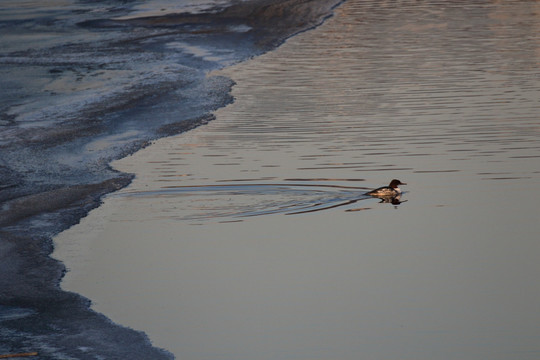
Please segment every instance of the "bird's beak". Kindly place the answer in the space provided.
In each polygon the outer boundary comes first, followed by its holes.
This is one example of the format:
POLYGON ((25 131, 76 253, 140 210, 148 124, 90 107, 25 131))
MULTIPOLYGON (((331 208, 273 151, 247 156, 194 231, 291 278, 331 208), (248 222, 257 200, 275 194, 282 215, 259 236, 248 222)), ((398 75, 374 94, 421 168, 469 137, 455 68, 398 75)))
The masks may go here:
POLYGON ((407 183, 401 183, 401 185, 407 185, 407 183))

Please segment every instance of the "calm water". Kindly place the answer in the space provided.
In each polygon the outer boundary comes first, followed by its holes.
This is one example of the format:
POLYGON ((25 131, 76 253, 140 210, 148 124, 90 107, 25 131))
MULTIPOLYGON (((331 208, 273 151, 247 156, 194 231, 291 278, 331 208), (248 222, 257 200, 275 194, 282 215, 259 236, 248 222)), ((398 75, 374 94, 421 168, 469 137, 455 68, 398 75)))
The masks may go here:
POLYGON ((235 103, 216 112, 217 120, 177 137, 165 139, 114 165, 120 170, 138 174, 134 184, 109 198, 78 225, 57 237, 56 255, 70 268, 62 287, 93 299, 94 308, 117 322, 146 332, 155 344, 173 352, 180 359, 342 359, 537 359, 540 355, 539 214, 537 209, 540 166, 540 4, 528 1, 463 3, 431 2, 348 2, 324 26, 293 38, 276 51, 218 73, 235 79, 235 103), (362 195, 365 189, 384 185, 394 177, 408 183, 401 205, 382 203, 362 195))

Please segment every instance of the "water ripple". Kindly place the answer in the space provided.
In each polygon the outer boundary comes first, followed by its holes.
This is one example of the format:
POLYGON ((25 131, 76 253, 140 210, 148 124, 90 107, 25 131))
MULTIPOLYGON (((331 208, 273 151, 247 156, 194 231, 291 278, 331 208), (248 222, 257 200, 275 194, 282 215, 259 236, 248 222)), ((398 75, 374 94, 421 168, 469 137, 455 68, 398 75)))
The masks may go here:
POLYGON ((364 194, 368 189, 364 187, 331 184, 311 183, 258 183, 244 184, 240 183, 216 185, 182 186, 172 186, 164 187, 158 190, 142 191, 128 191, 112 195, 123 198, 152 199, 161 199, 163 208, 161 214, 155 215, 178 220, 194 220, 232 218, 241 218, 273 214, 285 214, 290 215, 334 209, 339 207, 347 211, 354 210, 353 205, 361 201, 374 199, 364 194), (189 203, 189 209, 184 208, 189 203))

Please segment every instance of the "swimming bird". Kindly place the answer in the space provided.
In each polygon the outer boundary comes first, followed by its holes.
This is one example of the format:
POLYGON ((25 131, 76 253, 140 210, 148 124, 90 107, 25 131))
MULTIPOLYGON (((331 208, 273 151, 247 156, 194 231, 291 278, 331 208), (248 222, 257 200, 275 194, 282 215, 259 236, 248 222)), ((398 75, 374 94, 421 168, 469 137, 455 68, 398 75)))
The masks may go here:
POLYGON ((402 192, 400 188, 399 189, 399 185, 406 185, 406 183, 404 183, 399 180, 395 179, 393 179, 388 186, 381 187, 373 190, 366 193, 366 195, 368 195, 376 197, 395 197, 401 194, 402 192))

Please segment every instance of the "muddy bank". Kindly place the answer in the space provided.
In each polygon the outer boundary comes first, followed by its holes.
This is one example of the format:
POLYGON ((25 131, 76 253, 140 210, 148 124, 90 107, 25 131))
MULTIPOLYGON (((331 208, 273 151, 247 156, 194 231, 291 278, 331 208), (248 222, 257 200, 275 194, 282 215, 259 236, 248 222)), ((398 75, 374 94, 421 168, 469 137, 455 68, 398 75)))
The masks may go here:
POLYGON ((102 196, 128 185, 132 175, 118 173, 109 167, 110 161, 127 156, 160 137, 183 132, 212 120, 211 112, 231 102, 232 80, 221 77, 207 77, 208 71, 224 67, 270 50, 292 35, 321 23, 340 1, 240 1, 221 9, 214 8, 202 13, 119 19, 131 13, 128 7, 88 9, 59 13, 58 19, 44 11, 44 18, 17 21, 1 19, 0 29, 11 41, 0 54, 1 74, 4 84, 0 106, 0 274, 0 354, 38 351, 40 359, 169 359, 173 356, 165 350, 154 348, 145 334, 113 323, 105 317, 89 309, 89 299, 60 290, 59 283, 66 270, 62 264, 51 258, 53 236, 75 224, 91 210, 100 205, 102 196), (27 32, 42 30, 47 37, 40 46, 16 44, 17 25, 27 32), (65 41, 57 33, 70 34, 65 41))

